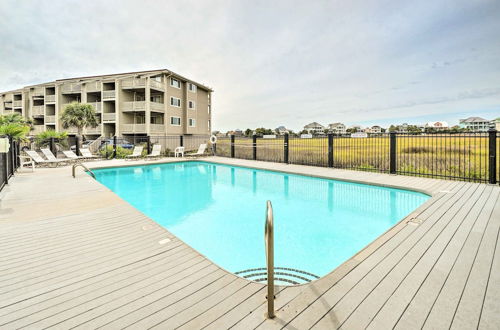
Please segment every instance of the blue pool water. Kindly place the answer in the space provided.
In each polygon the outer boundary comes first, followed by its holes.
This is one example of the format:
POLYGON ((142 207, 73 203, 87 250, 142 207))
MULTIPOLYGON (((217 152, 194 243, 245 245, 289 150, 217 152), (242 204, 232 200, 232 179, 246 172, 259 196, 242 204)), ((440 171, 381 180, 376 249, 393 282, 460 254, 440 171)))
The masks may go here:
POLYGON ((222 165, 205 162, 176 163, 94 170, 97 180, 188 244, 220 266, 232 272, 265 266, 264 226, 266 200, 271 200, 274 208, 275 236, 275 265, 303 270, 322 276, 337 267, 427 200, 429 196, 416 192, 246 168, 222 165))

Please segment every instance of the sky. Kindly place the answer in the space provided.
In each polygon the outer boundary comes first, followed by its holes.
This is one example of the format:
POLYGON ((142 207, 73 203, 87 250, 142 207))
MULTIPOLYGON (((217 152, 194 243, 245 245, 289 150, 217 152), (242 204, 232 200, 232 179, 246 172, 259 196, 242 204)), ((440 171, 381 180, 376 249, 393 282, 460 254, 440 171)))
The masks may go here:
POLYGON ((448 121, 450 125, 458 124, 458 119, 470 116, 480 116, 490 119, 500 117, 500 0, 364 1, 163 1, 151 0, 129 1, 63 0, 39 1, 0 0, 0 12, 5 13, 0 21, 0 92, 63 78, 165 68, 213 88, 213 129, 222 130, 284 126, 296 130, 313 121, 325 124, 336 122, 365 125, 417 124, 429 121, 448 121))

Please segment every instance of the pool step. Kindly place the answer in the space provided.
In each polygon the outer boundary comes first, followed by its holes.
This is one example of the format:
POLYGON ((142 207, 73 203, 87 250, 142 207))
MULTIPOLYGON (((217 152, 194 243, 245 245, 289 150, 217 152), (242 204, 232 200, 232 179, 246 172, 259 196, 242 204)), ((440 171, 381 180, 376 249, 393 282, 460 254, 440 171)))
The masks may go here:
MULTIPOLYGON (((275 284, 281 284, 280 282, 290 285, 290 284, 295 285, 307 283, 319 278, 317 275, 304 271, 291 268, 281 267, 275 267, 275 284)), ((254 268, 236 272, 235 274, 247 279, 258 282, 263 282, 267 281, 267 272, 266 268, 254 268)))

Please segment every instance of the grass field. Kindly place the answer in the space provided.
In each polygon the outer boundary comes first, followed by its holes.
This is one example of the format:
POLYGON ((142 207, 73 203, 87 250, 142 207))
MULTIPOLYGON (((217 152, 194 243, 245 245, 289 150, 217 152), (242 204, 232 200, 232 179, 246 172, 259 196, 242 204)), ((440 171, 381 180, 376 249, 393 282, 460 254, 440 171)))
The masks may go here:
MULTIPOLYGON (((489 176, 488 167, 488 139, 487 134, 471 133, 463 134, 404 135, 398 135, 396 142, 396 163, 397 173, 435 177, 444 177, 475 181, 487 181, 489 176)), ((334 137, 333 145, 334 167, 383 172, 389 172, 390 152, 390 140, 388 135, 381 135, 367 138, 334 137)), ((297 138, 289 138, 289 163, 318 166, 328 166, 328 138, 303 139, 297 138)), ((284 141, 282 137, 275 139, 257 139, 257 160, 284 162, 284 141)), ((252 138, 235 138, 235 158, 253 159, 252 138)), ((217 142, 217 155, 230 157, 230 138, 220 138, 217 142)), ((497 137, 497 179, 500 175, 500 136, 497 137)))

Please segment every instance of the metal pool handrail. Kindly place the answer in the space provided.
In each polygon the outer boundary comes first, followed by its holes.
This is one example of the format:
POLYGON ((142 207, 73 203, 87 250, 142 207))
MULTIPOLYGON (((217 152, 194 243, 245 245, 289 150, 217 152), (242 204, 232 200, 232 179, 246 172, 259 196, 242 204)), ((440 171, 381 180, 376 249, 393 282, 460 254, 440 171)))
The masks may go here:
POLYGON ((268 199, 266 209, 265 234, 266 262, 267 264, 267 299, 268 307, 267 318, 275 318, 274 309, 274 248, 274 244, 273 211, 271 202, 268 199))
POLYGON ((96 179, 95 174, 87 167, 84 164, 80 163, 75 163, 77 164, 73 164, 72 169, 72 174, 73 178, 77 177, 75 175, 76 167, 80 166, 84 168, 85 170, 91 174, 94 179, 96 179))

